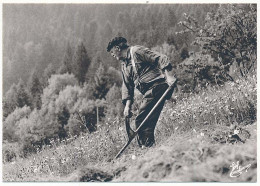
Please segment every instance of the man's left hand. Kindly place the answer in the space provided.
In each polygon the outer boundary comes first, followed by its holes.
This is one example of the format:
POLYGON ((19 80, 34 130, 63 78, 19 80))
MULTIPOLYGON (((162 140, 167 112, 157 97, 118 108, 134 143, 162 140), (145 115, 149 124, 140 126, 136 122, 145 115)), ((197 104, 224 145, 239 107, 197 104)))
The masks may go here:
POLYGON ((177 80, 174 75, 173 71, 168 71, 167 68, 164 72, 166 80, 166 81, 170 87, 172 85, 175 83, 176 83, 177 80))
POLYGON ((174 76, 169 76, 165 78, 167 79, 166 80, 169 86, 173 85, 177 80, 174 76))

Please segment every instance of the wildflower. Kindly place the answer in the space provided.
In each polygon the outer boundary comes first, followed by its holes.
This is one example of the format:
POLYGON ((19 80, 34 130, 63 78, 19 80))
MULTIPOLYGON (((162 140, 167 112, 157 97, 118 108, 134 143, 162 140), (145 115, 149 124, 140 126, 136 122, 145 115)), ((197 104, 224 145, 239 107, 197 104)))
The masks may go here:
POLYGON ((172 114, 176 114, 177 112, 174 110, 172 113, 172 114))
POLYGON ((239 134, 239 130, 235 129, 234 132, 234 134, 239 134))
POLYGON ((234 83, 232 82, 229 83, 231 84, 229 85, 234 86, 234 83))
POLYGON ((208 125, 209 124, 207 120, 206 122, 205 120, 204 125, 208 125))
POLYGON ((36 168, 32 171, 35 173, 39 170, 36 168))

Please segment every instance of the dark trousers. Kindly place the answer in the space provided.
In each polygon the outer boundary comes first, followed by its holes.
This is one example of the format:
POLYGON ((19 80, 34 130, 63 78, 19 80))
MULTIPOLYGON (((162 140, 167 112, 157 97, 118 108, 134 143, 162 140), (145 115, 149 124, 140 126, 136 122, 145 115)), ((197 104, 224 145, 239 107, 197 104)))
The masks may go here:
MULTIPOLYGON (((167 89, 169 84, 165 83, 164 84, 158 85, 155 87, 147 91, 144 96, 142 100, 138 115, 136 118, 135 122, 136 128, 138 128, 142 122, 149 113, 154 106, 158 101, 167 89)), ((153 145, 155 143, 154 134, 155 127, 158 120, 161 112, 165 103, 165 98, 157 107, 145 123, 140 129, 138 132, 138 136, 137 137, 139 146, 145 145, 143 146, 149 147, 153 145)), ((167 95, 167 97, 171 96, 172 92, 171 91, 170 95, 167 95)))

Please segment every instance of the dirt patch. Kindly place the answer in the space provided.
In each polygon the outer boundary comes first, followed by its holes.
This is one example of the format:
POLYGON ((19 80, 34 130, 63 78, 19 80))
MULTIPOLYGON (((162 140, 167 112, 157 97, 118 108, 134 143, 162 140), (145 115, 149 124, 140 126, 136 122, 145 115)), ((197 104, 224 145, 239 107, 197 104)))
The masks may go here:
POLYGON ((117 177, 119 177, 122 173, 123 172, 127 170, 126 166, 121 167, 117 168, 114 172, 114 176, 117 177))
POLYGON ((172 163, 168 163, 166 164, 163 162, 161 162, 153 165, 149 168, 144 171, 142 175, 144 179, 150 179, 163 178, 170 174, 170 173, 172 170, 172 163))
POLYGON ((236 126, 232 127, 234 126, 227 128, 223 128, 223 130, 218 130, 213 133, 212 136, 211 142, 214 143, 226 144, 230 144, 245 143, 247 139, 249 139, 251 135, 249 131, 247 129, 240 127, 236 126))
POLYGON ((80 182, 107 182, 112 180, 113 179, 113 175, 110 173, 103 171, 99 169, 93 168, 83 168, 81 169, 76 171, 69 176, 71 177, 66 178, 67 181, 80 182))
POLYGON ((81 182, 92 182, 96 181, 103 182, 111 181, 113 177, 112 175, 107 173, 100 170, 96 170, 90 169, 89 170, 82 172, 82 174, 79 180, 81 182))

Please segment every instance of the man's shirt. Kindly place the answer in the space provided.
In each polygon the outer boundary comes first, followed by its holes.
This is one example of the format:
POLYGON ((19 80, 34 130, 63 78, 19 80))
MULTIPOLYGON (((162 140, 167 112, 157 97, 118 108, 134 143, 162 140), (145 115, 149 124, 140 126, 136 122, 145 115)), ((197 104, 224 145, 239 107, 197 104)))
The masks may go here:
POLYGON ((133 47, 132 51, 136 70, 137 74, 133 68, 131 61, 130 47, 128 48, 126 60, 121 63, 122 69, 122 76, 123 80, 122 89, 122 101, 124 105, 127 100, 133 100, 134 96, 134 90, 135 86, 143 95, 148 90, 152 88, 155 84, 160 83, 166 82, 164 76, 161 71, 166 69, 171 70, 172 67, 166 55, 163 55, 142 46, 131 46, 133 47))

